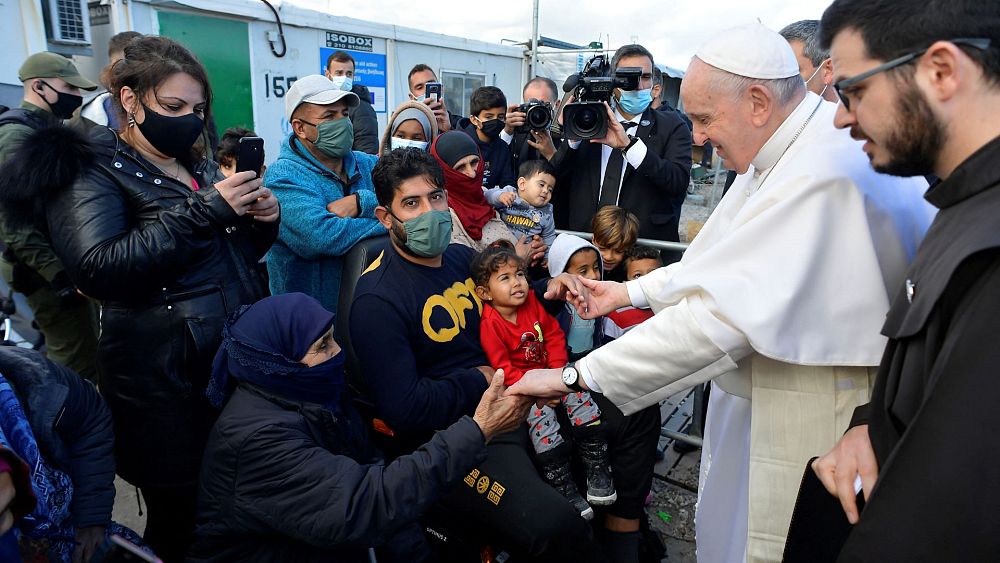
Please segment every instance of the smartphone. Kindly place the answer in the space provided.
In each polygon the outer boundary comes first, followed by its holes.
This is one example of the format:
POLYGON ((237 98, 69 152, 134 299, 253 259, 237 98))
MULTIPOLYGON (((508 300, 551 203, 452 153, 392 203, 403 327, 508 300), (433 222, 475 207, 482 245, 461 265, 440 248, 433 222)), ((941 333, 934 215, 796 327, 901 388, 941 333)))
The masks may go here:
POLYGON ((425 97, 429 99, 431 98, 435 101, 441 101, 442 84, 438 82, 425 82, 425 97))
POLYGON ((259 176, 264 163, 264 140, 259 137, 244 137, 239 139, 239 147, 236 159, 236 166, 235 170, 237 173, 245 171, 253 171, 259 176))
POLYGON ((153 555, 142 550, 132 543, 117 535, 111 535, 105 544, 106 550, 102 554, 97 552, 91 562, 98 561, 101 563, 163 563, 161 559, 153 555))

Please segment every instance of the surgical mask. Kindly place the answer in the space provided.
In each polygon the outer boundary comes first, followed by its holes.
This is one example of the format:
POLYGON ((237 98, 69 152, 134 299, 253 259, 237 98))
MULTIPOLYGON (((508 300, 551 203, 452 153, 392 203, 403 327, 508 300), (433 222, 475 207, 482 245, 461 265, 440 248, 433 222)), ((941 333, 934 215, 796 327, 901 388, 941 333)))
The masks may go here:
POLYGON ((43 80, 40 80, 41 83, 57 94, 57 98, 55 102, 46 101, 52 114, 61 119, 67 119, 71 118, 75 110, 81 107, 83 99, 81 95, 70 94, 57 90, 43 80))
POLYGON ((390 150, 395 150, 399 148, 417 148, 426 151, 428 143, 425 141, 418 141, 394 137, 390 137, 390 150))
POLYGON ((505 122, 500 119, 493 119, 485 121, 480 120, 480 128, 484 135, 485 135, 490 139, 496 139, 505 126, 505 122))
POLYGON ((414 101, 421 103, 426 99, 426 96, 425 95, 422 95, 414 97, 414 101))
POLYGON ((322 153, 332 158, 342 159, 351 151, 354 141, 353 125, 347 117, 315 124, 301 119, 303 123, 316 127, 318 134, 317 139, 311 142, 322 153))
POLYGON ((622 111, 631 115, 637 115, 643 113, 651 103, 652 99, 651 92, 651 88, 647 89, 630 91, 621 91, 618 103, 619 107, 622 111))
MULTIPOLYGON (((816 69, 810 77, 810 78, 805 81, 805 85, 808 87, 809 84, 823 68, 823 62, 816 69)), ((829 84, 825 84, 823 90, 818 95, 822 97, 825 92, 829 86, 829 84)))
POLYGON ((351 91, 353 87, 353 80, 351 77, 340 75, 342 76, 334 76, 329 79, 333 84, 334 88, 344 91, 351 91))
POLYGON ((447 248, 450 243, 452 232, 452 220, 450 211, 432 210, 406 221, 401 221, 393 214, 394 218, 402 223, 406 237, 405 241, 401 241, 405 247, 415 256, 426 258, 430 258, 441 255, 447 248))
POLYGON ((139 130, 149 143, 164 155, 176 158, 186 158, 190 156, 192 147, 204 128, 204 122, 200 117, 193 113, 175 117, 162 115, 157 113, 144 104, 142 104, 144 111, 144 121, 137 124, 139 130))

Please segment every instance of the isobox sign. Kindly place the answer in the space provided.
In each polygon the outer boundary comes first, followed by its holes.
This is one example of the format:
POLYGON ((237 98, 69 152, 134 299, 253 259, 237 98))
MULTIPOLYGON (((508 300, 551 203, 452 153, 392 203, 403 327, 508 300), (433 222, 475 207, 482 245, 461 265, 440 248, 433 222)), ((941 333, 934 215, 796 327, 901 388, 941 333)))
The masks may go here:
POLYGON ((358 51, 369 52, 373 52, 373 38, 332 31, 326 31, 326 47, 336 49, 346 49, 358 51))

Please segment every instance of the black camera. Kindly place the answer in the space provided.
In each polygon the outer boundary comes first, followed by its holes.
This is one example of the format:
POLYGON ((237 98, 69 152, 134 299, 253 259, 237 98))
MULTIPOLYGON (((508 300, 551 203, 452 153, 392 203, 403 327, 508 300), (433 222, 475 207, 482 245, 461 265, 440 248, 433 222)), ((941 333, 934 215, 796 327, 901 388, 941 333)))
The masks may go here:
POLYGON ((548 105, 544 102, 535 99, 531 99, 526 103, 521 104, 517 110, 526 114, 524 125, 518 127, 514 133, 527 133, 531 131, 540 131, 548 129, 552 121, 552 113, 548 105))
POLYGON ((588 61, 583 71, 568 78, 562 87, 565 92, 573 92, 577 101, 566 105, 563 110, 563 129, 565 138, 575 140, 584 140, 604 137, 607 133, 608 119, 604 103, 610 101, 614 89, 618 88, 629 91, 638 89, 642 71, 641 67, 620 67, 612 74, 610 64, 604 55, 596 55, 588 61))

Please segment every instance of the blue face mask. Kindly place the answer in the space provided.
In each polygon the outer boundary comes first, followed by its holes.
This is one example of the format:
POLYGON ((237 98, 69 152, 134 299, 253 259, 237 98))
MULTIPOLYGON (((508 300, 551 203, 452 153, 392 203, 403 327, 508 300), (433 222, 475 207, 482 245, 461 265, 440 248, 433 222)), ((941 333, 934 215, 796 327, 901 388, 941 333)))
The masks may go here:
POLYGON ((333 83, 334 87, 342 91, 351 91, 353 87, 353 80, 351 77, 343 76, 334 76, 329 79, 333 83))
POLYGON ((622 111, 631 115, 637 115, 643 113, 652 102, 651 89, 628 91, 621 91, 618 104, 622 111))

